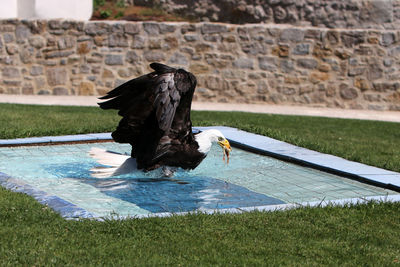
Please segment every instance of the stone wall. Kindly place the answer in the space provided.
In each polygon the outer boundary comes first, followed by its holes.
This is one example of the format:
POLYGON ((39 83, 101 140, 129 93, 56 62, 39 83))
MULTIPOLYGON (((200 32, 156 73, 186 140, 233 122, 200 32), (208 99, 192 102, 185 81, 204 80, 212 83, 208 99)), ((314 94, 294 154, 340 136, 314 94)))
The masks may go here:
POLYGON ((275 25, 240 25, 209 23, 195 23, 116 22, 36 21, 7 20, 0 22, 0 93, 7 94, 101 95, 128 80, 149 71, 148 64, 155 61, 182 67, 194 73, 199 78, 195 99, 201 101, 256 103, 296 104, 316 106, 386 110, 400 110, 400 32, 392 30, 336 30, 313 28, 300 28, 275 25))
POLYGON ((262 23, 289 24, 299 26, 309 26, 335 28, 353 28, 396 29, 400 28, 400 0, 125 0, 129 4, 152 6, 159 6, 163 9, 171 13, 176 13, 202 21, 237 23, 262 23))

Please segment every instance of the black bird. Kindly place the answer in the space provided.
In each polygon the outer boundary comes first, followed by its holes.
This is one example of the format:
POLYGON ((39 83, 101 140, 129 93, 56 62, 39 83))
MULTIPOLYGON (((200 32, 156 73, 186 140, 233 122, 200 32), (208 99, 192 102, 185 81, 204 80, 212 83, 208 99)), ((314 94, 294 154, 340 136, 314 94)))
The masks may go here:
POLYGON ((180 167, 184 169, 195 169, 206 156, 210 149, 213 142, 217 142, 223 149, 224 159, 226 154, 229 161, 230 144, 220 131, 214 129, 192 134, 192 123, 190 119, 191 104, 197 81, 193 74, 182 69, 177 69, 158 63, 153 63, 149 66, 155 71, 129 81, 119 86, 99 99, 110 99, 98 105, 103 109, 116 109, 122 118, 117 128, 112 134, 113 139, 119 143, 128 143, 132 145, 131 157, 118 154, 98 149, 92 149, 91 155, 104 165, 109 165, 115 167, 110 169, 97 168, 92 171, 104 177, 128 172, 123 170, 123 165, 129 165, 128 170, 140 169, 148 171, 161 167, 180 167))

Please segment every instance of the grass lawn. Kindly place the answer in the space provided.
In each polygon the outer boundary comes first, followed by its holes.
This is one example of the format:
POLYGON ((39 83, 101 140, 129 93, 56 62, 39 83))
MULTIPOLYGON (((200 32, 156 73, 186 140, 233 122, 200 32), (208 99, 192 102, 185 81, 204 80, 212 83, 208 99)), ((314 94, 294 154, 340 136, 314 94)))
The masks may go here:
MULTIPOLYGON (((39 204, 27 195, 14 193, 0 187, 0 266, 27 265, 31 266, 56 265, 112 265, 119 266, 172 265, 194 266, 201 265, 295 265, 400 266, 400 203, 372 203, 342 207, 304 208, 281 212, 214 215, 197 214, 164 218, 134 219, 120 221, 116 220, 100 222, 87 220, 77 221, 66 221, 46 207, 39 204)), ((294 116, 267 115, 243 113, 211 112, 192 112, 193 125, 226 125, 265 135, 301 146, 400 172, 400 124, 393 123, 294 116)), ((8 138, 113 131, 119 119, 115 111, 106 112, 94 107, 58 107, 0 104, 0 138, 8 138)))

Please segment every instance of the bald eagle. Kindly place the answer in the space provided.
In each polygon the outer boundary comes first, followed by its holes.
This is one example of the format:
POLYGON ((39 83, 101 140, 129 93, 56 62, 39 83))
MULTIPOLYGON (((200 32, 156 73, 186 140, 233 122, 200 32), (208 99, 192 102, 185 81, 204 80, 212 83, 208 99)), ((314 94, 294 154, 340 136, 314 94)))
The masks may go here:
POLYGON ((112 136, 113 140, 119 143, 129 143, 132 147, 131 156, 120 155, 97 149, 93 149, 90 153, 99 163, 111 166, 109 170, 98 168, 92 171, 103 176, 110 176, 128 172, 134 169, 149 171, 162 167, 178 167, 189 170, 197 167, 207 155, 213 142, 218 143, 223 150, 223 159, 227 154, 228 160, 231 147, 228 141, 220 131, 213 129, 194 134, 192 130, 192 123, 190 118, 191 104, 197 81, 193 74, 182 69, 177 69, 158 63, 153 63, 149 66, 155 71, 128 81, 99 98, 107 101, 99 103, 101 109, 116 109, 122 118, 112 136))

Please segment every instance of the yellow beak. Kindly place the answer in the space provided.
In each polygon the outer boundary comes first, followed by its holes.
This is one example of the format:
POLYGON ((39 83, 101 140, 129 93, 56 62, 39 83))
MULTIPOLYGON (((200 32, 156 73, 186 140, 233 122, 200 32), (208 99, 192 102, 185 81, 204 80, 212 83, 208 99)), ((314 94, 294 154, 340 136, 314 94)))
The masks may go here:
POLYGON ((229 152, 232 151, 230 144, 228 141, 229 140, 224 139, 226 140, 220 141, 218 141, 218 143, 221 147, 222 148, 225 150, 228 150, 229 152))

